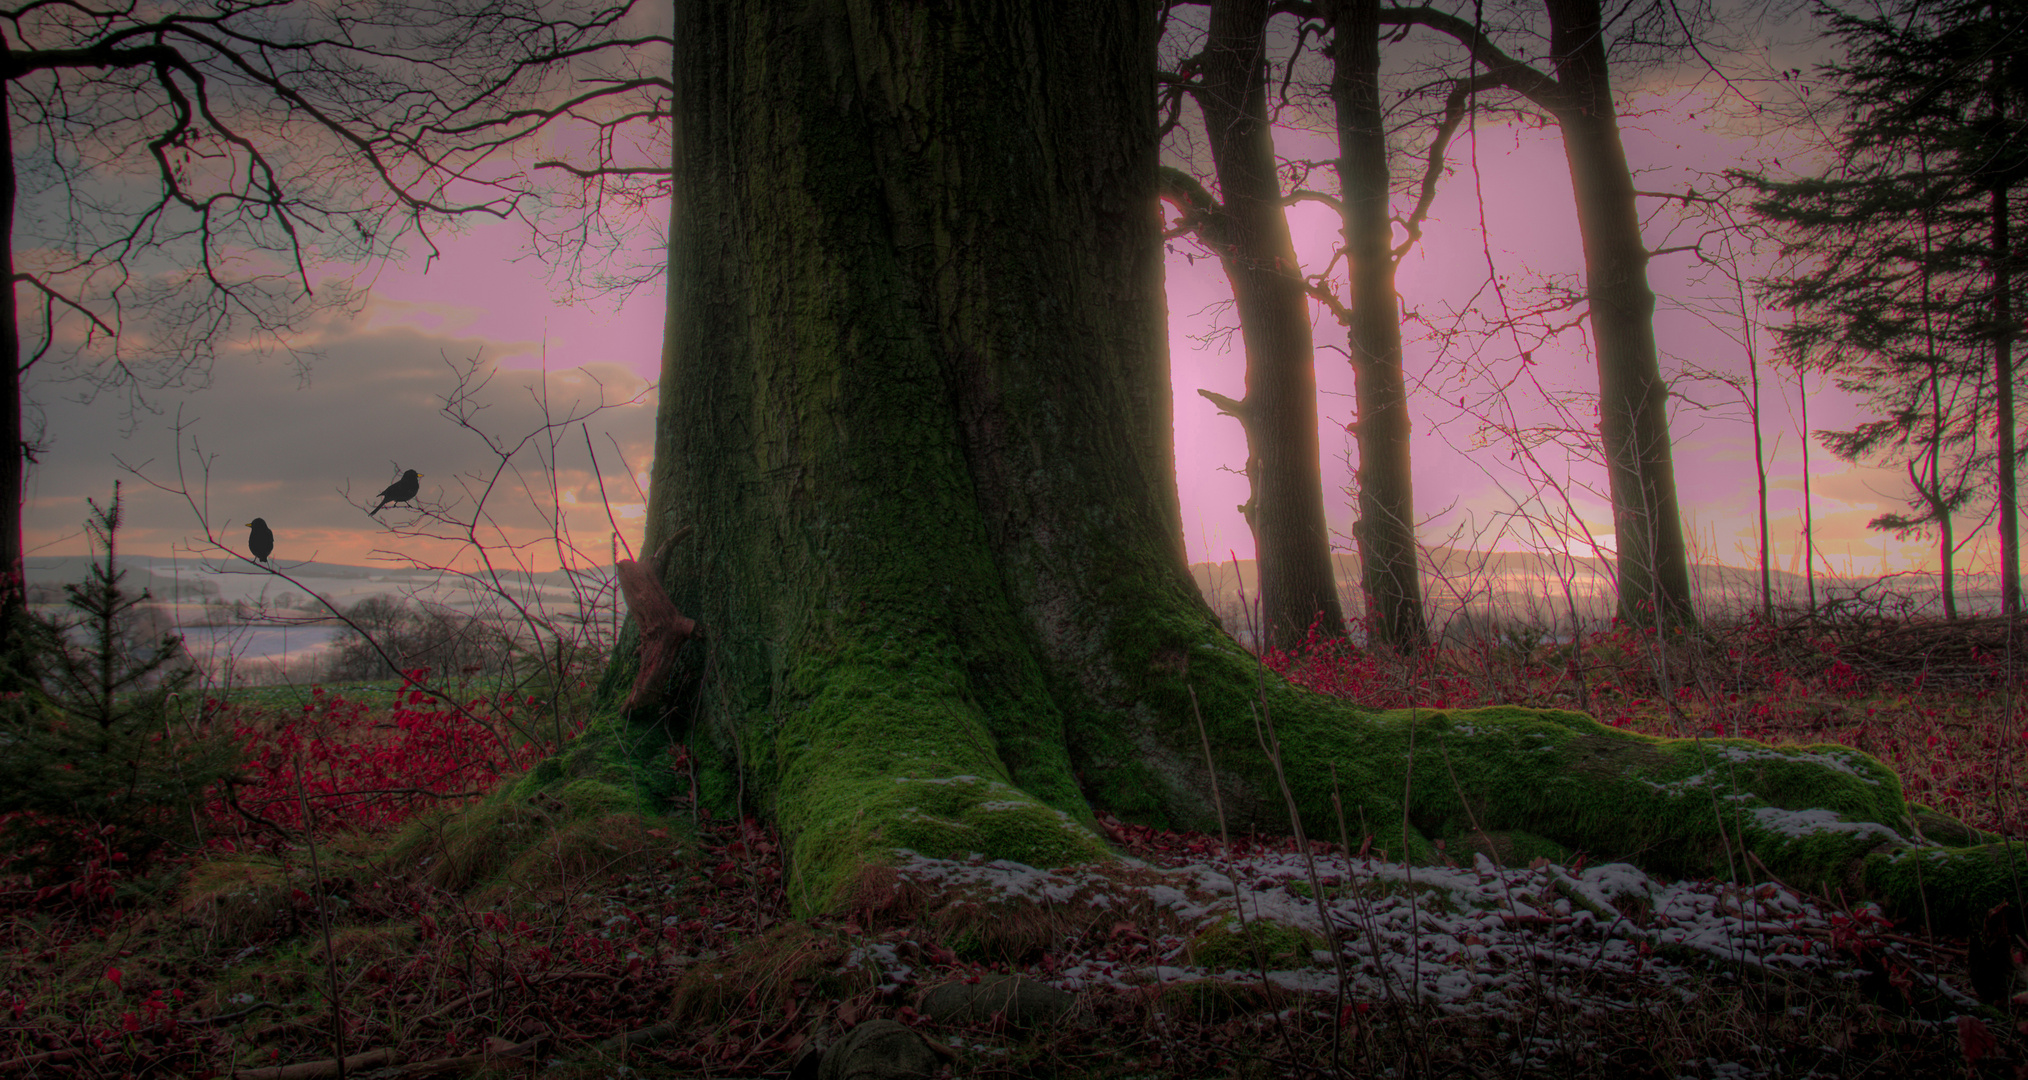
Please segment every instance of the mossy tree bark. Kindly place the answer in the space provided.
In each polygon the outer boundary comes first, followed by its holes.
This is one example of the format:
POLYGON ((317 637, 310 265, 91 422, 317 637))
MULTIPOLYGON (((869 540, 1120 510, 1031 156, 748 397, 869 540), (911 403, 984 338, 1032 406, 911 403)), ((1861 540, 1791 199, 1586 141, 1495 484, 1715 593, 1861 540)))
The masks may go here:
POLYGON ((840 871, 883 842, 940 854, 988 851, 1047 862, 1098 856, 1104 847, 1072 819, 1085 814, 1071 749, 1138 696, 1133 680, 1151 661, 1148 622, 1178 620, 1196 637, 1219 633, 1185 573, 1173 474, 1154 173, 1154 11, 1129 0, 918 6, 842 0, 697 2, 676 4, 677 195, 671 233, 670 314, 646 548, 680 525, 696 526, 665 572, 673 601, 702 625, 707 648, 689 652, 677 675, 680 721, 732 753, 793 844, 801 901, 825 898, 840 871))
MULTIPOLYGON (((680 0, 676 20, 677 144, 668 331, 646 549, 693 525, 664 574, 672 600, 705 634, 679 660, 668 711, 636 731, 690 740, 705 768, 704 798, 730 804, 735 789, 779 824, 792 864, 790 898, 807 911, 848 899, 861 874, 910 850, 935 858, 982 854, 1048 866, 1111 857, 1088 825, 1092 806, 1166 826, 1216 828, 1205 738, 1231 826, 1283 830, 1289 819, 1256 719, 1273 723, 1295 804, 1315 835, 1334 835, 1333 794, 1343 797, 1348 826, 1399 856, 1436 858, 1432 840, 1451 836, 1508 857, 1578 848, 1682 871, 1743 870, 1742 846, 1800 883, 1852 880, 1908 901, 1901 837, 1912 821, 1892 774, 1856 752, 1646 740, 1569 713, 1517 709, 1369 714, 1275 681, 1221 629, 1186 574, 1171 463, 1155 182, 1154 12, 1134 0, 1003 0, 951 9, 860 0, 680 0)), ((1967 905, 1984 899, 2008 868, 1988 850, 1921 863, 1933 885, 1952 867, 1967 905)), ((607 685, 632 678, 622 661, 607 685)))

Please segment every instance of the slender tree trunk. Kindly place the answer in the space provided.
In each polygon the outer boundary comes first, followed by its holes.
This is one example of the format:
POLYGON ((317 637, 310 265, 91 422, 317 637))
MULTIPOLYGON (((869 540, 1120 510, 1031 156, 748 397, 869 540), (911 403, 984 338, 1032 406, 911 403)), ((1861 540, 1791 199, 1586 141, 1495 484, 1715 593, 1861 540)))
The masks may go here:
POLYGON ((1815 576, 1815 560, 1810 445, 1812 433, 1808 423, 1808 393, 1805 369, 1798 368, 1799 422, 1802 429, 1801 435, 1804 565, 1806 584, 1806 598, 1809 612, 1814 615, 1817 608, 1817 594, 1815 576))
POLYGON ((1767 463, 1763 437, 1760 369, 1757 347, 1756 326, 1749 308, 1743 281, 1734 262, 1731 275, 1741 314, 1742 338, 1749 368, 1750 394, 1749 404, 1756 477, 1756 499, 1760 609, 1762 622, 1772 625, 1774 614, 1771 575, 1771 540, 1769 524, 1767 463))
POLYGON ((1938 556, 1941 582, 1941 596, 1946 619, 1954 621, 1958 618, 1954 581, 1954 533, 1948 508, 1939 506, 1938 510, 1939 540, 1938 556))
POLYGON ((1562 132, 1584 249, 1587 296, 1600 380, 1600 429, 1614 506, 1620 617, 1648 624, 1677 625, 1694 621, 1687 553, 1677 499, 1667 413, 1668 389, 1661 375, 1653 328, 1655 297, 1645 274, 1648 257, 1641 235, 1632 179, 1621 138, 1610 84, 1600 0, 1546 0, 1554 78, 1498 50, 1473 23, 1426 6, 1383 9, 1381 23, 1427 25, 1465 44, 1492 83, 1518 92, 1554 115, 1562 132))
POLYGON ((1286 219, 1272 133, 1267 114, 1266 0, 1217 0, 1212 4, 1198 100, 1218 175, 1226 245, 1220 253, 1232 285, 1246 351, 1246 393, 1243 402, 1220 404, 1240 421, 1247 437, 1251 493, 1245 515, 1255 538, 1264 645, 1287 648, 1303 642, 1314 622, 1323 638, 1342 638, 1344 627, 1322 497, 1314 355, 1308 297, 1286 219))
POLYGON ((1429 646, 1417 561, 1410 455, 1411 423, 1407 405, 1390 212, 1391 180, 1379 81, 1379 0, 1341 0, 1332 6, 1334 71, 1331 91, 1337 114, 1344 234, 1352 282, 1350 349, 1356 377, 1359 521, 1355 527, 1369 619, 1381 641, 1401 652, 1421 651, 1429 646))
POLYGON ((1747 310, 1743 283, 1734 279, 1742 312, 1742 329, 1746 346, 1750 383, 1750 410, 1753 429, 1753 451, 1755 460, 1758 551, 1758 565, 1760 581, 1760 611, 1764 623, 1772 624, 1773 618, 1767 467, 1761 423, 1761 387, 1757 350, 1754 343, 1754 326, 1747 310))
MULTIPOLYGON (((2009 190, 2005 183, 1996 184, 1991 197, 1991 222, 1993 281, 1993 312, 1997 497, 2002 613, 2011 617, 2022 613, 2019 541, 2013 347, 2015 333, 2011 283, 2011 252, 2009 190)), ((1996 82, 1995 95, 2001 94, 1996 82)))
MULTIPOLYGON (((0 458, 7 463, 0 467, 0 547, 0 658, 14 658, 18 648, 17 617, 26 610, 23 510, 25 495, 26 444, 23 434, 23 404, 19 318, 13 278, 12 237, 17 194, 7 82, 0 79, 0 371, 6 372, 0 388, 0 458)), ((0 663, 0 689, 12 680, 11 665, 0 663)))
POLYGON ((1641 235, 1632 179, 1620 133, 1608 73, 1599 0, 1545 0, 1551 23, 1551 51, 1569 106, 1559 118, 1575 195, 1586 266, 1586 290, 1597 353, 1600 424, 1614 506, 1621 617, 1664 626, 1694 621, 1688 565, 1677 498, 1668 421, 1668 387, 1661 374, 1653 328, 1655 297, 1646 277, 1648 254, 1641 235))
MULTIPOLYGON (((2011 232, 2011 181, 2003 174, 1991 178, 1990 206, 1992 249, 1990 260, 1993 277, 1993 311, 1997 492, 2002 612, 2009 617, 2021 614, 2021 592, 2014 383, 2013 345, 2018 331, 2013 310, 2011 232)), ((1991 78, 1988 85, 1994 131, 2007 131, 2007 95, 2012 84, 2006 56, 1996 52, 1991 61, 1991 78)), ((1997 20, 2004 5, 1989 4, 1989 14, 1997 20)))
MULTIPOLYGON (((1954 583, 1954 532, 1952 520, 1951 495, 1944 484, 1942 444, 1945 427, 1944 407, 1941 398, 1941 373, 1932 342, 1925 341, 1931 358, 1932 428, 1925 450, 1927 480, 1917 475, 1911 464, 1911 480, 1927 499, 1938 528, 1938 559, 1941 601, 1946 620, 1956 620, 1958 616, 1954 583)), ((1926 265, 1924 271, 1926 294, 1928 271, 1926 265)))
MULTIPOLYGON (((1923 346, 1930 372, 1929 381, 1932 399, 1932 425, 1925 451, 1928 480, 1927 486, 1911 472, 1911 478, 1928 499, 1939 530, 1938 558, 1941 598, 1946 620, 1958 618, 1953 577, 1954 537, 1952 523, 1951 501, 1944 489, 1942 444, 1945 430, 1945 411, 1941 396, 1941 362, 1935 331, 1932 298, 1934 248, 1931 208, 1926 199, 1919 211, 1922 242, 1922 257, 1919 267, 1921 309, 1923 313, 1923 346)), ((1926 189, 1931 185, 1926 148, 1918 147, 1918 156, 1922 186, 1926 189)))

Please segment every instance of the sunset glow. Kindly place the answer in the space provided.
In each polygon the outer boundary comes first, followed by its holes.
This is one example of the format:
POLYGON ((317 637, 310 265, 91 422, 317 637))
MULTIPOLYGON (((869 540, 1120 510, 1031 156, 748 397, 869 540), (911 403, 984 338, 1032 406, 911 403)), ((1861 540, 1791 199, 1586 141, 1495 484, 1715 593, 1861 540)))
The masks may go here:
MULTIPOLYGON (((52 448, 32 474, 26 521, 30 555, 81 553, 85 496, 103 497, 124 478, 130 501, 129 551, 160 555, 201 544, 202 528, 186 504, 140 486, 117 462, 139 465, 151 479, 174 474, 176 415, 213 463, 211 513, 223 523, 260 515, 277 524, 279 558, 369 565, 394 558, 387 537, 337 493, 377 489, 411 461, 433 480, 491 468, 486 455, 438 409, 455 384, 451 366, 472 361, 522 382, 544 369, 579 393, 594 385, 571 370, 588 367, 620 398, 657 378, 663 313, 660 288, 573 304, 511 226, 489 225, 445 240, 437 262, 385 265, 372 277, 373 299, 356 320, 323 319, 302 340, 320 354, 301 380, 283 356, 234 353, 222 357, 208 391, 157 395, 127 423, 120 400, 70 401, 58 382, 31 386, 46 415, 52 448)), ((1444 347, 1434 331, 1468 330, 1504 303, 1521 308, 1544 282, 1574 283, 1581 268, 1568 180, 1555 132, 1490 123, 1452 147, 1457 170, 1442 186, 1424 240, 1401 267, 1420 533, 1425 542, 1494 550, 1554 550, 1590 556, 1594 541, 1609 549, 1611 518, 1599 469, 1556 440, 1537 448, 1538 463, 1568 495, 1531 486, 1523 457, 1487 422, 1550 423, 1546 398, 1596 390, 1582 327, 1531 347, 1531 364, 1518 363, 1513 336, 1478 337, 1475 353, 1444 347)), ((1185 539, 1192 561, 1250 557, 1254 542, 1236 508, 1247 496, 1240 428, 1196 392, 1203 388, 1238 397, 1243 375, 1225 276, 1215 260, 1179 241, 1167 260, 1177 460, 1185 539)), ((1694 558, 1746 567, 1756 551, 1750 433, 1736 394, 1725 386, 1679 379, 1675 454, 1694 558)), ((1900 473, 1839 462, 1817 446, 1810 455, 1820 570, 1865 576, 1934 565, 1929 541, 1882 536, 1865 522, 1899 505, 1900 473)), ((1647 189, 1676 192, 1762 148, 1709 132, 1699 118, 1717 114, 1678 95, 1628 125, 1629 151, 1647 189)), ((1690 364, 1737 374, 1744 369, 1738 331, 1692 309, 1714 291, 1692 255, 1676 251, 1653 262, 1665 372, 1690 364)), ((1337 550, 1349 550, 1352 380, 1341 328, 1313 304, 1326 506, 1337 550)), ((1763 368, 1772 544, 1776 567, 1801 572, 1801 440, 1793 372, 1763 368)), ((653 390, 644 402, 606 415, 596 446, 621 448, 635 473, 648 467, 653 390)), ((574 529, 611 533, 579 436, 563 476, 574 529)), ((1338 240, 1336 216, 1315 202, 1288 209, 1304 267, 1324 266, 1338 240)), ((1811 427, 1850 425, 1864 414, 1851 398, 1812 382, 1811 427)), ((637 543, 641 495, 604 461, 614 520, 637 543)), ((1320 157, 1329 150, 1318 137, 1284 130, 1283 155, 1320 157)), ((1654 246, 1684 241, 1666 206, 1648 224, 1654 246)), ((1980 529, 1960 567, 1987 569, 1990 549, 1980 529)), ((408 556, 451 557, 415 544, 400 545, 408 556)), ((530 553, 538 569, 554 566, 555 554, 530 553)), ((503 538, 537 527, 506 521, 503 538)))

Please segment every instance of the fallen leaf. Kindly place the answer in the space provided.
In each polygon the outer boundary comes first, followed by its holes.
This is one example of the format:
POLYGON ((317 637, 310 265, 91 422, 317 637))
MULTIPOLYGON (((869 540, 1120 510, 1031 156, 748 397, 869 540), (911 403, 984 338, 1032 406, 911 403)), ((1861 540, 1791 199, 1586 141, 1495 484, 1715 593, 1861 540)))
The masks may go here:
POLYGON ((1973 1064, 1992 1053, 1997 1047, 1997 1040, 1983 1022, 1976 1017, 1961 1015, 1956 1019, 1961 1051, 1968 1066, 1973 1064))

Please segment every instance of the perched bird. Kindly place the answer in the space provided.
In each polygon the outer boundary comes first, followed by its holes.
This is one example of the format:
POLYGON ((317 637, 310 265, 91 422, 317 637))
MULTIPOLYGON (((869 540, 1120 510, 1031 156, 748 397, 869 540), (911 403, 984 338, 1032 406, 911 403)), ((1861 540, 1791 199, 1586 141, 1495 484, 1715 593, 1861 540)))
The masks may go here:
POLYGON ((418 494, 420 487, 420 474, 415 469, 406 470, 401 479, 384 489, 380 494, 381 503, 368 513, 376 516, 378 511, 390 502, 408 502, 418 494))
POLYGON ((251 531, 249 538, 249 550, 258 561, 268 562, 274 548, 274 535, 263 519, 258 517, 247 523, 251 531))

